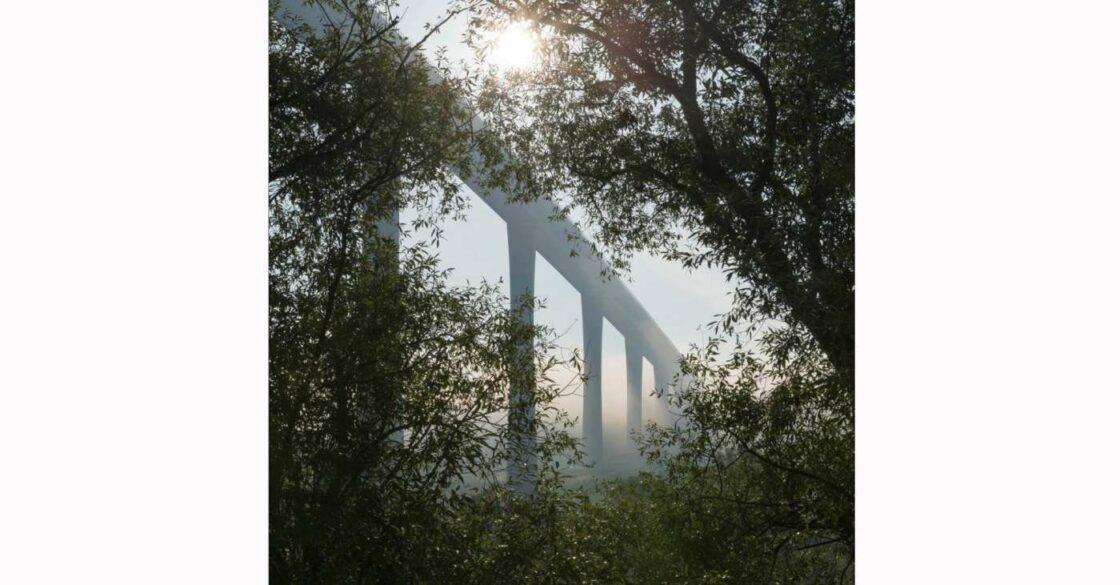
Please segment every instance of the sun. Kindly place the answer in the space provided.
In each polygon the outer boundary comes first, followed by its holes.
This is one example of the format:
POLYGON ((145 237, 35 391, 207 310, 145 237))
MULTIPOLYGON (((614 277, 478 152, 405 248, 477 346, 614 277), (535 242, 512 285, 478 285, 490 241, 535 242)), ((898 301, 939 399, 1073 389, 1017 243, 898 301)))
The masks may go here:
POLYGON ((507 71, 522 70, 530 68, 536 60, 537 39, 528 22, 521 21, 510 23, 495 34, 489 57, 490 62, 502 70, 507 71))

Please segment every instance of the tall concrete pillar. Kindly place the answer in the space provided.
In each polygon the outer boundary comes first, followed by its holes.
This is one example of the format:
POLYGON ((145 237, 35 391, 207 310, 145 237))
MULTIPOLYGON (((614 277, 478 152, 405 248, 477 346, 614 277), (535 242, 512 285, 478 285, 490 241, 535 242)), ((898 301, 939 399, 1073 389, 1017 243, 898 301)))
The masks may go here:
MULTIPOLYGON (((377 223, 377 230, 380 237, 388 240, 392 243, 397 255, 392 261, 396 266, 393 272, 399 272, 399 255, 401 231, 400 227, 399 208, 394 208, 392 216, 382 220, 377 223)), ((398 430, 391 433, 389 440, 400 445, 404 445, 405 436, 403 430, 398 430)))
POLYGON ((662 364, 654 364, 654 380, 656 389, 661 393, 660 399, 658 401, 660 411, 657 417, 662 424, 667 424, 672 422, 670 419, 669 398, 672 393, 671 383, 674 375, 675 369, 662 364))
POLYGON ((391 217, 378 221, 377 228, 380 237, 387 239, 399 246, 401 234, 400 225, 400 212, 399 208, 394 208, 391 217))
POLYGON ((643 426, 642 413, 642 363, 643 357, 640 347, 636 342, 626 339, 625 343, 627 394, 627 428, 628 436, 636 432, 641 432, 643 426))
POLYGON ((590 463, 602 461, 603 449, 602 402, 602 331, 603 317, 601 308, 596 299, 592 298, 589 293, 583 292, 582 300, 583 345, 586 377, 583 399, 583 441, 586 455, 590 463))
MULTIPOLYGON (((510 457, 508 476, 511 486, 515 491, 525 494, 534 492, 536 471, 535 451, 536 443, 533 394, 535 383, 535 370, 531 340, 522 340, 516 345, 509 397, 509 421, 511 436, 509 447, 510 457)), ((507 234, 509 254, 511 311, 525 324, 532 325, 534 321, 533 310, 530 304, 534 289, 536 253, 531 234, 522 226, 507 223, 507 234)))

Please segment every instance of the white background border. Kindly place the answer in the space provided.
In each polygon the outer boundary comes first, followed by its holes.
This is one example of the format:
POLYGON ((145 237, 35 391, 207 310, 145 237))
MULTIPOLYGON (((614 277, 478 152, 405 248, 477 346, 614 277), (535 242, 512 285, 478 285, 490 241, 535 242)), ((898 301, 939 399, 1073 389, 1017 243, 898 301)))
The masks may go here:
MULTIPOLYGON (((0 25, 0 514, 0 583, 249 583, 267 580, 267 169, 266 2, 198 3, 17 3, 6 7, 0 25)), ((1118 392, 1118 166, 1117 9, 1105 2, 904 2, 859 0, 857 37, 857 204, 858 288, 857 573, 858 583, 1116 583, 1118 392)))
POLYGON ((259 583, 267 581, 267 2, 158 2, 134 0, 126 2, 16 2, 6 4, 0 17, 0 199, 0 544, 0 583, 259 583))
POLYGON ((1120 93, 1117 83, 1117 4, 1105 2, 905 2, 860 0, 857 4, 857 571, 858 583, 1120 583, 1116 553, 1120 520, 1116 416, 1120 402, 1117 363, 1120 184, 1117 180, 1120 93))

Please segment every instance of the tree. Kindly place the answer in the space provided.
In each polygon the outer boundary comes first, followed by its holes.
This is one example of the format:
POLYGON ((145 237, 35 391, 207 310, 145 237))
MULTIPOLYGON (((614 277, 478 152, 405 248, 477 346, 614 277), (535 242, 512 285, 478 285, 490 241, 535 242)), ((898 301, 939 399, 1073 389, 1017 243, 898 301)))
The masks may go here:
MULTIPOLYGON (((542 380, 555 360, 541 329, 524 326, 509 312, 509 303, 494 286, 450 288, 426 242, 402 247, 392 236, 394 211, 407 204, 425 211, 415 224, 432 227, 465 204, 447 167, 468 165, 470 114, 459 103, 460 80, 431 83, 432 66, 394 32, 395 21, 374 19, 372 5, 362 2, 320 2, 325 13, 348 15, 319 31, 274 3, 270 20, 269 255, 270 573, 277 582, 428 582, 446 565, 461 563, 464 552, 437 537, 469 501, 470 487, 504 493, 498 473, 508 456, 509 430, 503 419, 510 380, 523 378, 525 364, 517 352, 532 349, 530 364, 542 380)), ((572 445, 560 428, 540 422, 539 458, 547 462, 572 445)), ((537 384, 538 418, 556 415, 546 407, 556 386, 537 384)))
POLYGON ((551 197, 584 211, 601 247, 622 268, 631 252, 643 249, 682 261, 685 266, 718 265, 739 285, 733 308, 715 325, 712 343, 693 352, 682 368, 694 384, 675 400, 688 425, 654 431, 646 436, 646 452, 667 467, 663 488, 644 493, 695 531, 671 531, 686 564, 704 578, 833 582, 851 577, 854 548, 854 66, 853 2, 817 0, 689 1, 680 0, 571 2, 490 0, 472 22, 476 33, 526 19, 539 31, 541 64, 532 69, 490 79, 478 96, 492 132, 513 155, 496 179, 525 198, 551 197))

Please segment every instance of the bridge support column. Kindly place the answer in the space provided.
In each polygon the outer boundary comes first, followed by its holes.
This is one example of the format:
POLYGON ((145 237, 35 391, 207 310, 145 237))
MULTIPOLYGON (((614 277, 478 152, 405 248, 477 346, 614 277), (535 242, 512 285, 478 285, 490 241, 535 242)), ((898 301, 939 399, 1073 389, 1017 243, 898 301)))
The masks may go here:
MULTIPOLYGON (((391 261, 395 264, 393 271, 399 273, 399 255, 401 231, 400 227, 399 208, 394 208, 392 216, 382 220, 377 223, 377 230, 380 237, 390 241, 395 249, 396 254, 391 261)), ((403 446, 405 437, 403 430, 395 430, 390 435, 390 441, 403 446)), ((394 401, 399 400, 400 392, 395 392, 394 401)), ((399 424, 397 421, 392 424, 399 424)))
POLYGON ((400 225, 400 213, 399 208, 395 208, 392 213, 391 217, 381 220, 377 222, 377 229, 380 237, 387 239, 399 246, 401 234, 400 225))
MULTIPOLYGON (((536 472, 535 450, 536 442, 533 393, 535 388, 535 368, 531 341, 520 341, 516 347, 509 396, 509 421, 511 436, 509 447, 510 457, 508 476, 512 488, 519 493, 528 494, 534 492, 536 472)), ((510 289, 511 309, 521 322, 531 326, 534 321, 531 300, 534 290, 536 252, 531 235, 521 226, 507 224, 510 271, 510 289)))
POLYGON ((669 407, 669 398, 672 393, 671 383, 674 375, 674 369, 667 367, 662 364, 654 364, 654 379, 656 389, 662 394, 658 401, 661 412, 658 413, 658 420, 663 424, 667 424, 672 423, 669 407))
POLYGON ((629 339, 625 340, 627 394, 627 427, 628 435, 641 432, 643 426, 642 413, 642 364, 643 356, 637 343, 633 342, 629 339))
POLYGON ((588 461, 592 463, 601 461, 603 453, 602 402, 602 329, 603 317, 601 308, 595 300, 590 298, 587 293, 582 293, 582 306, 583 342, 586 381, 584 386, 582 431, 584 448, 588 461))

